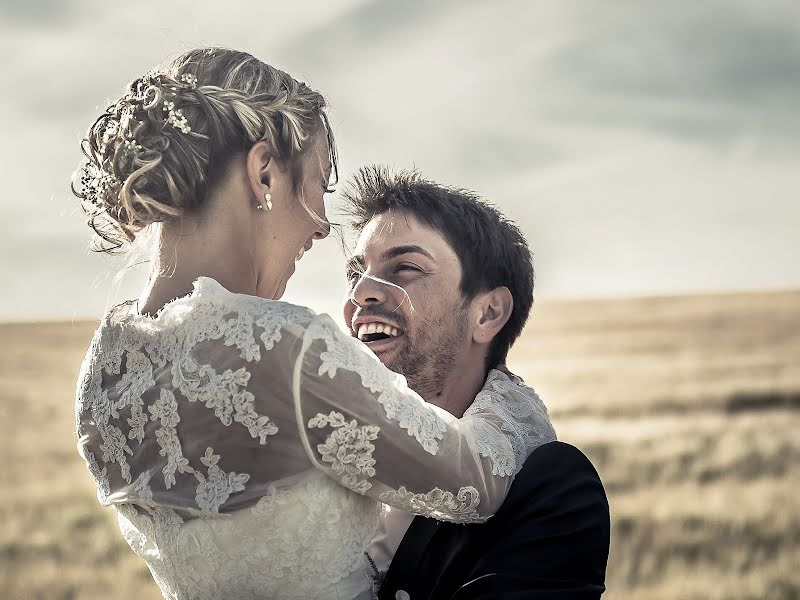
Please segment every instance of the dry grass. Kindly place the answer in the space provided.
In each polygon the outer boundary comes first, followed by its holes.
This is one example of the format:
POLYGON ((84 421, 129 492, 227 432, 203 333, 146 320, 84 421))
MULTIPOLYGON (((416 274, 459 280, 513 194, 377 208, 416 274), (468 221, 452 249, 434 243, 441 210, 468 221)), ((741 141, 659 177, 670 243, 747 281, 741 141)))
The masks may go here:
POLYGON ((112 513, 99 507, 88 472, 76 453, 73 410, 76 373, 95 324, 59 324, 0 325, 0 441, 3 459, 0 492, 0 598, 33 599, 160 598, 145 566, 129 549, 118 532, 112 513))
MULTIPOLYGON (((606 599, 800 599, 800 504, 795 493, 800 487, 800 292, 780 293, 542 304, 513 355, 511 363, 548 401, 560 438, 580 446, 594 461, 606 485, 612 509, 613 533, 606 599)), ((0 324, 0 441, 3 459, 0 483, 0 597, 18 599, 159 598, 148 572, 122 541, 110 512, 97 506, 90 477, 75 451, 72 412, 75 374, 94 325, 90 324, 0 324)))
POLYGON ((516 349, 512 366, 536 386, 550 406, 560 437, 581 447, 596 465, 606 486, 612 510, 612 543, 605 597, 622 600, 727 599, 800 599, 800 504, 796 496, 800 481, 800 292, 787 292, 542 305, 516 349))

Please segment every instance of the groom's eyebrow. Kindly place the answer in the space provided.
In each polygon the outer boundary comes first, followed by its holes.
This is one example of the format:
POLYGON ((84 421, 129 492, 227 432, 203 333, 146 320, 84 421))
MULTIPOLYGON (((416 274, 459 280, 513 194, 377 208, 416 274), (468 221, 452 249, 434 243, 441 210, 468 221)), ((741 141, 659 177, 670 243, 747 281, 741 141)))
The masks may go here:
MULTIPOLYGON (((383 252, 380 259, 387 261, 402 255, 412 253, 417 253, 427 257, 431 260, 435 261, 434 257, 422 247, 415 245, 404 245, 391 248, 383 252)), ((363 255, 355 255, 348 260, 347 265, 347 273, 358 271, 364 272, 365 258, 363 255)))
POLYGON ((415 245, 404 245, 391 248, 385 251, 382 255, 382 260, 389 260, 408 253, 416 253, 424 255, 431 260, 435 260, 431 254, 422 247, 415 245))

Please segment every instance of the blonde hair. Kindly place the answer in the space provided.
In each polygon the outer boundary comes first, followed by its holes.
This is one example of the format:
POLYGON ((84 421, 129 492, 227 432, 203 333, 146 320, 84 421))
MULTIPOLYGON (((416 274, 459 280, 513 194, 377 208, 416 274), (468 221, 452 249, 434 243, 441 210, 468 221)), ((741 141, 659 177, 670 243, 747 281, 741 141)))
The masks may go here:
POLYGON ((296 187, 302 175, 299 157, 310 148, 319 133, 326 135, 334 178, 338 177, 336 150, 323 96, 285 73, 243 52, 220 48, 201 48, 185 52, 165 69, 152 72, 131 82, 125 95, 109 105, 91 127, 80 145, 87 159, 72 184, 73 193, 81 200, 81 206, 95 235, 92 248, 97 251, 111 253, 127 250, 139 232, 151 224, 169 221, 200 210, 208 194, 233 157, 248 150, 257 142, 266 140, 277 158, 289 168, 296 187))

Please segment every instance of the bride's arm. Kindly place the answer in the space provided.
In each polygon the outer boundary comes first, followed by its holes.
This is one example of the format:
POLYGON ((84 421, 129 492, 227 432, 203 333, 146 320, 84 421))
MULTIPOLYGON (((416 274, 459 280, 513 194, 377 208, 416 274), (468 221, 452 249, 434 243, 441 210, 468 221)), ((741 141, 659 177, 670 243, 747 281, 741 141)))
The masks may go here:
POLYGON ((295 484, 314 466, 351 489, 405 510, 446 520, 467 522, 485 520, 499 508, 517 471, 533 448, 554 438, 544 407, 532 391, 493 370, 483 390, 461 420, 426 402, 406 386, 404 378, 386 369, 362 343, 344 334, 328 316, 317 317, 293 306, 243 297, 234 307, 203 298, 189 313, 172 311, 160 320, 110 330, 94 341, 80 377, 78 415, 79 446, 97 482, 102 504, 133 503, 202 513, 227 513, 254 505, 295 484), (153 336, 152 327, 163 329, 153 336))
POLYGON ((534 393, 499 373, 494 373, 494 387, 481 393, 477 402, 461 420, 426 402, 407 386, 404 378, 384 367, 362 343, 344 334, 328 316, 322 314, 307 326, 292 372, 292 395, 301 442, 312 464, 348 488, 407 511, 449 521, 477 523, 493 515, 500 506, 522 461, 535 447, 555 438, 544 408, 534 393))

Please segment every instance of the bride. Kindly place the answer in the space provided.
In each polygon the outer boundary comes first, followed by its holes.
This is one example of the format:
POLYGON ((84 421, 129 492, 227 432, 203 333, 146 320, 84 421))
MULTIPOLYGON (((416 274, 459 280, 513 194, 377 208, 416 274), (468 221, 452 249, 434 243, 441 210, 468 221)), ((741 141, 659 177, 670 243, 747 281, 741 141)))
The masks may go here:
POLYGON ((284 73, 242 52, 208 47, 186 52, 168 67, 140 78, 92 124, 83 145, 87 160, 74 187, 102 252, 122 250, 150 225, 160 224, 157 253, 149 282, 137 301, 117 305, 104 316, 83 362, 77 388, 76 419, 79 450, 96 482, 99 501, 115 508, 125 541, 145 560, 165 598, 369 598, 371 591, 364 551, 377 531, 384 505, 446 521, 466 523, 485 521, 501 506, 522 457, 540 443, 503 424, 512 419, 551 431, 533 391, 495 371, 494 384, 461 419, 425 402, 357 340, 341 332, 330 317, 279 301, 300 257, 329 232, 323 199, 337 172, 335 147, 322 96, 284 73))

